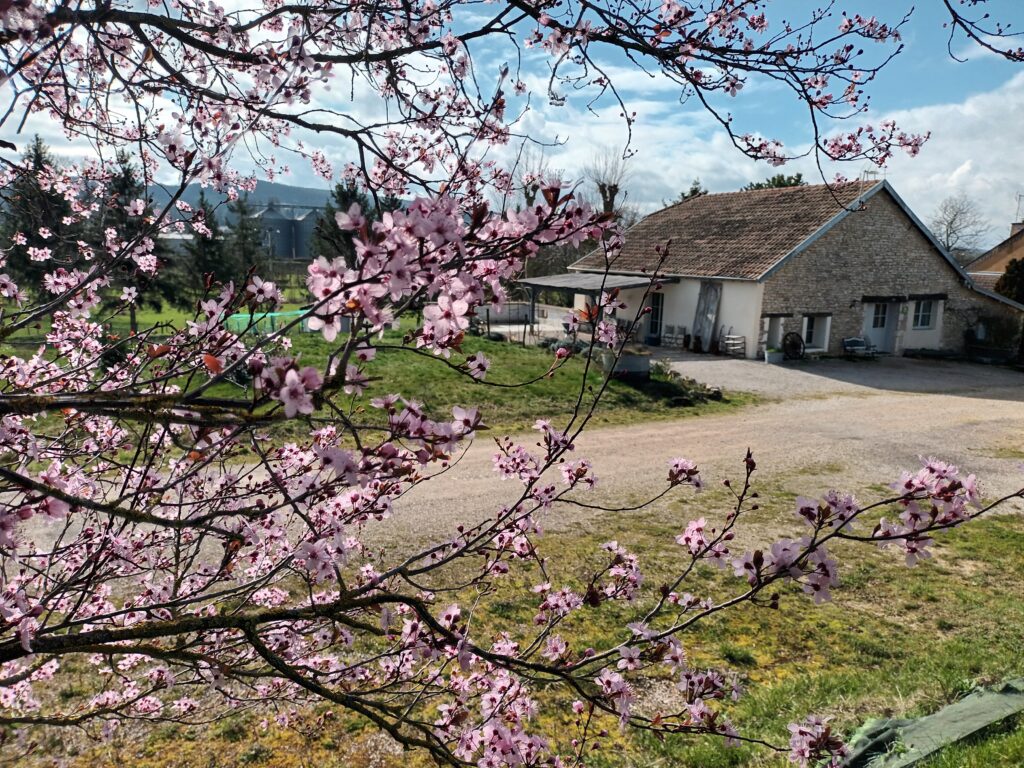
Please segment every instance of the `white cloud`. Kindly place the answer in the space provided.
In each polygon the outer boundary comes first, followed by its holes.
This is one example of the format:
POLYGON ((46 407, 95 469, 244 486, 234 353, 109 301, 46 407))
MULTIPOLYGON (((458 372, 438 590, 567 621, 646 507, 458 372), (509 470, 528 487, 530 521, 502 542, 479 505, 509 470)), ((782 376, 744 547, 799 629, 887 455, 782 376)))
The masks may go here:
POLYGON ((988 58, 1003 60, 1003 56, 996 51, 1019 45, 1013 39, 996 35, 981 35, 984 45, 971 38, 965 39, 952 51, 952 55, 959 61, 975 61, 988 58))
MULTIPOLYGON (((944 197, 963 191, 978 203, 992 224, 991 244, 1004 238, 1017 211, 1016 193, 1024 191, 1024 163, 1019 126, 1024 124, 1024 73, 959 101, 871 115, 874 122, 891 116, 904 130, 933 133, 919 157, 912 159, 901 155, 892 160, 886 176, 925 222, 944 197)), ((615 63, 604 67, 624 96, 629 110, 637 112, 632 141, 633 157, 629 201, 647 213, 678 194, 697 176, 713 191, 727 191, 780 171, 801 172, 811 181, 818 177, 814 163, 807 158, 780 169, 749 160, 731 145, 722 127, 695 101, 679 104, 678 86, 660 74, 653 78, 635 68, 615 63)), ((514 130, 539 141, 557 143, 546 152, 551 166, 577 178, 597 147, 623 147, 627 133, 619 106, 606 96, 591 112, 587 107, 588 93, 572 93, 564 107, 548 105, 542 57, 537 51, 525 51, 523 76, 533 93, 533 106, 514 130)), ((352 84, 340 78, 329 93, 319 93, 316 106, 363 120, 382 119, 388 106, 358 78, 352 84)), ((61 156, 83 156, 95 152, 82 142, 70 142, 48 115, 32 115, 20 137, 6 129, 0 135, 21 145, 37 130, 61 156)), ((778 109, 759 114, 758 101, 745 89, 735 101, 728 100, 745 124, 769 133, 788 124, 807 127, 797 110, 779 118, 778 109)), ((306 136, 302 139, 325 150, 338 167, 351 157, 351 146, 334 135, 306 136)), ((326 186, 299 160, 287 182, 306 185, 326 186)), ((497 66, 484 54, 476 62, 485 84, 497 66)), ((865 168, 863 164, 826 168, 828 176, 837 171, 853 177, 865 168)), ((761 109, 786 103, 761 94, 761 109)), ((520 101, 510 97, 510 113, 520 101)), ((499 153, 509 158, 513 148, 506 148, 499 153)))
MULTIPOLYGON (((944 197, 963 191, 978 204, 992 225, 987 245, 995 244, 1009 234, 1009 225, 1017 213, 1017 194, 1024 191, 1024 154, 1019 126, 1024 124, 1024 72, 986 92, 976 94, 959 101, 871 115, 871 122, 894 118, 904 131, 932 134, 918 158, 898 154, 883 173, 922 220, 927 222, 944 197)), ((636 151, 629 199, 647 213, 685 188, 696 175, 713 191, 728 191, 778 172, 801 173, 812 182, 820 177, 812 158, 801 159, 779 169, 749 160, 730 145, 723 129, 695 104, 641 100, 627 104, 638 112, 632 146, 636 151)), ((626 133, 617 109, 604 108, 596 117, 571 104, 559 109, 545 107, 527 116, 525 125, 530 136, 560 137, 566 144, 549 152, 553 166, 565 169, 570 175, 585 164, 596 146, 623 146, 626 133)), ((826 169, 827 178, 838 172, 853 178, 871 165, 831 164, 826 169)), ((737 111, 743 110, 742 97, 737 100, 737 111)))
POLYGON ((1009 235, 1009 225, 1017 213, 1017 194, 1024 191, 1024 155, 1020 127, 1024 122, 1024 72, 993 89, 971 96, 960 102, 941 104, 890 113, 903 129, 918 132, 931 131, 931 138, 917 158, 898 156, 890 165, 886 176, 920 218, 927 221, 943 199, 962 190, 977 203, 992 226, 988 244, 993 245, 1009 235))

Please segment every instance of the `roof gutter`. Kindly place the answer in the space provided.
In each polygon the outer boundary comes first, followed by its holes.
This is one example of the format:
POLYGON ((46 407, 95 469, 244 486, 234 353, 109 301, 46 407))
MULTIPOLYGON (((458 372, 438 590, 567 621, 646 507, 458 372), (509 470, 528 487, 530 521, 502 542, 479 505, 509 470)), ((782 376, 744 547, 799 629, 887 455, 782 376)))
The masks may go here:
MULTIPOLYGON (((680 279, 713 280, 741 282, 758 282, 759 278, 728 276, 711 276, 664 272, 657 275, 658 279, 670 279, 674 281, 680 279)), ((654 277, 656 276, 650 272, 608 269, 606 273, 620 275, 654 277)), ((605 270, 597 270, 577 267, 571 264, 567 269, 576 272, 604 274, 605 270)))

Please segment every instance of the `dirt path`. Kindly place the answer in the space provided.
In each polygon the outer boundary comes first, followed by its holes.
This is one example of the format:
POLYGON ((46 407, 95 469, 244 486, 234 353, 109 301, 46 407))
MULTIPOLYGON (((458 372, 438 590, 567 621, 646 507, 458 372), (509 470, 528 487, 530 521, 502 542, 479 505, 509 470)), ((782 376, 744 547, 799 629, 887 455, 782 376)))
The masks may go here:
MULTIPOLYGON (((793 396, 786 400, 750 407, 725 415, 590 430, 578 443, 578 454, 593 460, 603 501, 632 502, 661 487, 669 457, 685 456, 698 462, 708 482, 741 477, 743 452, 749 445, 757 459, 762 480, 781 482, 786 491, 815 495, 833 487, 861 491, 896 479, 901 469, 919 467, 918 456, 936 456, 956 463, 981 477, 987 496, 1010 492, 1024 485, 1024 403, 1017 378, 966 382, 961 377, 949 380, 966 384, 958 392, 938 393, 905 392, 861 387, 827 395, 820 392, 793 396)), ((481 520, 515 497, 518 485, 498 482, 492 468, 493 442, 479 438, 459 464, 447 474, 418 487, 397 505, 395 518, 386 526, 402 540, 444 536, 458 524, 481 520)), ((557 529, 580 523, 587 515, 575 512, 560 512, 548 518, 547 527, 557 529)), ((932 369, 923 368, 924 380, 932 369)))

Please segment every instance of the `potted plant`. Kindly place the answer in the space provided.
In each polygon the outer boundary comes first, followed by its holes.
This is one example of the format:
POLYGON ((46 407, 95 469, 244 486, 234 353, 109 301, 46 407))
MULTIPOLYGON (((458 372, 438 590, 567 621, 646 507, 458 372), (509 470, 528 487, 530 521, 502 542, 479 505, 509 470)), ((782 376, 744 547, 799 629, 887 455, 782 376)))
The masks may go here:
POLYGON ((784 359, 784 354, 781 349, 773 347, 766 347, 764 354, 766 363, 773 364, 781 364, 784 359))

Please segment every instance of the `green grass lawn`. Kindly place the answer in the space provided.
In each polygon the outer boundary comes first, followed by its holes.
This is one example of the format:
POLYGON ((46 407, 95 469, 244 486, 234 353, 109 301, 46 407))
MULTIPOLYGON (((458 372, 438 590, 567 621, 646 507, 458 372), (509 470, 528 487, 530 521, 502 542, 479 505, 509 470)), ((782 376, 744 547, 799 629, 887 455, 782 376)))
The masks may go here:
MULTIPOLYGON (((486 382, 478 382, 450 368, 438 359, 406 349, 382 349, 366 368, 372 382, 357 404, 391 392, 425 404, 432 418, 450 418, 451 405, 478 406, 485 424, 500 432, 530 429, 537 418, 567 420, 582 389, 584 409, 590 406, 604 378, 596 361, 587 372, 584 357, 573 358, 549 376, 545 376, 554 359, 551 351, 469 336, 463 344, 464 356, 482 351, 492 362, 486 382), (515 388, 497 385, 524 384, 515 388)), ((727 392, 721 400, 708 400, 702 387, 657 375, 650 382, 633 384, 613 380, 600 401, 591 425, 619 424, 719 412, 756 401, 752 395, 727 392)), ((329 348, 317 334, 295 334, 292 350, 299 353, 304 364, 322 365, 329 348)), ((383 343, 399 346, 402 335, 389 332, 383 343)), ((463 360, 453 353, 452 363, 463 360)))
MULTIPOLYGON (((869 718, 926 715, 965 695, 976 685, 1024 674, 1024 560, 1018 555, 1024 538, 1024 518, 1004 515, 978 522, 939 540, 933 560, 908 570, 896 553, 855 545, 837 546, 842 584, 831 603, 818 607, 794 590, 784 591, 780 610, 748 606, 719 616, 682 638, 692 665, 727 666, 740 671, 748 693, 728 712, 744 734, 786 744, 786 724, 811 712, 830 716, 838 729, 848 735, 869 718)), ((373 727, 343 714, 325 731, 312 736, 274 727, 263 733, 254 730, 252 716, 241 716, 198 732, 171 727, 151 730, 144 739, 120 739, 88 752, 76 766, 113 765, 128 762, 141 768, 182 768, 193 765, 346 768, 425 768, 433 764, 424 756, 390 751, 373 727)), ((549 564, 553 584, 571 584, 602 560, 598 545, 612 536, 642 557, 648 584, 658 584, 684 561, 672 538, 690 518, 703 514, 720 516, 727 500, 721 489, 696 497, 664 504, 643 514, 605 515, 597 522, 540 540, 544 552, 558 554, 549 564)), ((667 766, 674 768, 783 767, 786 758, 757 747, 724 748, 718 739, 669 737, 662 741, 649 736, 621 732, 609 721, 609 738, 588 764, 600 768, 667 766)), ((927 764, 927 768, 979 767, 1008 768, 1024 764, 1024 731, 1012 725, 968 744, 955 746, 927 764)), ((518 575, 485 598, 476 615, 488 617, 485 634, 530 623, 536 596, 525 594, 530 578, 518 575)), ((578 649, 623 637, 624 606, 604 606, 598 611, 582 610, 561 633, 578 649)), ((749 520, 756 531, 785 533, 792 529, 790 478, 761 487, 763 507, 749 520)), ((564 715, 565 691, 540 689, 540 726, 550 734, 571 734, 571 720, 564 715)), ((705 567, 687 589, 701 595, 719 595, 736 585, 729 573, 705 567)), ((663 696, 672 689, 665 687, 642 690, 641 701, 663 696)))
MULTIPOLYGON (((583 355, 569 360, 549 376, 545 376, 554 360, 552 351, 469 336, 463 344, 462 356, 454 352, 450 362, 461 363, 467 355, 482 351, 493 363, 486 381, 481 383, 445 365, 444 361, 411 349, 380 349, 377 358, 366 366, 371 382, 363 396, 338 403, 345 408, 366 408, 372 398, 393 392, 425 405, 429 416, 438 419, 451 418, 451 405, 478 406, 484 421, 493 430, 503 432, 528 430, 538 418, 566 421, 571 415, 582 390, 582 413, 589 408, 604 379, 596 360, 587 372, 583 355)), ((674 418, 720 412, 757 401, 750 393, 728 392, 720 399, 709 399, 703 387, 657 372, 651 381, 632 384, 621 381, 610 382, 590 423, 594 425, 625 424, 639 421, 674 418)), ((301 363, 323 368, 333 348, 319 334, 298 332, 292 335, 293 352, 299 354, 301 363)), ((165 324, 180 329, 192 315, 166 308, 162 311, 142 310, 138 316, 140 329, 165 324)), ((13 338, 20 346, 5 345, 0 352, 24 355, 34 352, 46 329, 29 329, 13 338)), ((411 327, 411 320, 404 322, 402 331, 388 331, 379 343, 392 347, 403 347, 403 333, 411 327)), ((248 397, 240 386, 224 383, 212 389, 211 394, 224 397, 248 397)), ((283 437, 300 438, 307 431, 301 423, 283 424, 278 430, 283 437)), ((127 336, 127 319, 119 316, 110 325, 112 332, 127 336)), ((317 415, 329 415, 326 409, 317 415)))
MULTIPOLYGON (((741 671, 749 693, 728 712, 745 735, 786 743, 786 723, 812 712, 833 717, 837 728, 848 735, 869 718, 929 714, 968 692, 974 686, 1024 674, 1024 518, 1004 516, 978 522, 941 539, 934 560, 907 570, 895 554, 864 547, 838 546, 841 584, 832 603, 817 607, 800 594, 784 593, 780 611, 747 606, 709 621, 682 639, 694 664, 726 665, 741 671)), ((131 765, 147 768, 266 765, 278 768, 427 768, 427 757, 390 752, 373 727, 345 715, 314 737, 274 726, 260 733, 246 715, 198 731, 166 726, 86 749, 75 766, 131 765)), ((352 407, 363 407, 369 398, 394 391, 432 406, 477 405, 494 430, 512 431, 529 427, 538 416, 562 420, 570 415, 575 393, 601 384, 598 370, 584 378, 583 359, 574 359, 556 373, 522 388, 491 387, 462 376, 434 360, 406 350, 383 350, 368 367, 371 387, 352 407)), ((613 537, 641 556, 648 584, 658 584, 683 563, 673 538, 687 521, 703 514, 721 519, 727 500, 721 488, 696 497, 662 504, 641 514, 608 514, 569 533, 550 534, 540 541, 545 552, 555 553, 553 582, 573 583, 600 559, 599 544, 613 537)), ((608 747, 594 754, 592 765, 601 768, 661 765, 686 768, 785 766, 785 758, 749 746, 725 750, 718 740, 652 737, 619 732, 611 722, 608 747)), ((613 381, 596 414, 596 425, 709 413, 751 402, 751 397, 727 392, 725 400, 680 406, 692 393, 684 383, 656 380, 646 388, 613 381)), ((929 762, 928 768, 963 766, 1015 767, 1024 763, 1024 731, 1014 727, 951 749, 929 762)), ((551 352, 469 337, 464 353, 483 352, 492 360, 491 381, 515 384, 543 375, 552 362, 551 352)), ((750 521, 764 543, 794 530, 791 510, 794 494, 808 491, 806 477, 773 478, 762 486, 762 507, 750 521)), ((536 598, 522 589, 529 579, 516 577, 485 598, 489 633, 530 623, 536 598)), ((580 647, 607 643, 623 626, 623 608, 581 611, 564 634, 580 647)), ((541 690, 542 724, 548 733, 567 733, 568 720, 550 705, 566 695, 558 690, 541 690)), ((702 568, 687 589, 696 594, 721 594, 733 581, 728 573, 702 568)), ((294 349, 308 365, 323 362, 329 347, 315 334, 295 334, 294 349)), ((876 487, 852 488, 866 499, 878 496, 876 487)), ((398 344, 402 336, 389 332, 384 343, 398 344)), ((660 695, 654 689, 642 691, 642 699, 660 695)))

